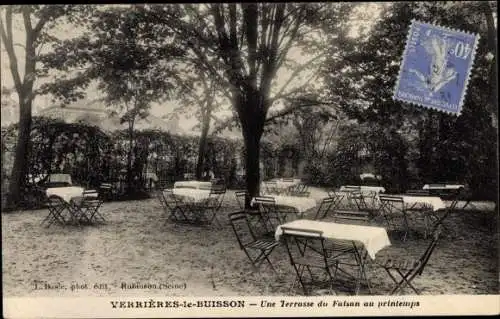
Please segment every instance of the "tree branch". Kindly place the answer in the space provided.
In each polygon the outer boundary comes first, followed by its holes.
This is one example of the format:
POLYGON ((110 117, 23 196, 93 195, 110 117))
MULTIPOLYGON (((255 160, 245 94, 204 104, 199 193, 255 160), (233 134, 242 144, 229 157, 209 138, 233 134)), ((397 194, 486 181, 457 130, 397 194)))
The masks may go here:
MULTIPOLYGON (((280 91, 276 94, 274 98, 272 98, 273 101, 285 97, 285 95, 283 95, 285 91, 288 86, 296 76, 302 72, 305 68, 310 67, 310 64, 322 57, 326 55, 326 52, 324 52, 304 63, 299 67, 294 70, 289 78, 282 87, 280 91)), ((289 94, 286 95, 290 95, 290 92, 289 94)), ((318 75, 313 75, 316 76, 318 75)))
POLYGON ((13 38, 12 27, 12 6, 8 6, 6 10, 6 25, 4 30, 3 22, 0 21, 0 33, 6 49, 9 59, 10 68, 16 89, 19 95, 22 93, 22 88, 23 84, 19 74, 17 57, 14 50, 13 38))
POLYGON ((244 31, 245 31, 248 49, 249 80, 252 86, 256 87, 256 79, 257 75, 256 60, 257 39, 258 17, 257 4, 242 4, 243 10, 243 16, 245 28, 244 31))
POLYGON ((294 112, 299 109, 306 107, 322 105, 328 105, 332 106, 336 104, 329 102, 324 102, 308 99, 300 99, 297 101, 303 101, 299 104, 285 109, 281 111, 279 111, 267 118, 266 117, 265 123, 267 124, 272 121, 278 118, 283 117, 294 112))

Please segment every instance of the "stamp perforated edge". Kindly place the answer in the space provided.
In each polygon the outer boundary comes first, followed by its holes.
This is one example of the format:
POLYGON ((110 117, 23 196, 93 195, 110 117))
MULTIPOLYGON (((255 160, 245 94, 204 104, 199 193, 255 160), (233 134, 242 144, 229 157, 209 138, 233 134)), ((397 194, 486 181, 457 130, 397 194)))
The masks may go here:
POLYGON ((427 23, 414 19, 412 19, 406 38, 405 49, 404 49, 396 84, 394 88, 393 99, 397 101, 401 101, 418 107, 432 109, 444 113, 457 116, 461 115, 463 105, 473 67, 480 36, 479 34, 460 30, 444 26, 427 23), (474 37, 474 43, 470 62, 467 68, 467 74, 464 80, 464 87, 458 104, 458 108, 457 112, 450 111, 435 107, 434 106, 416 103, 412 101, 408 101, 397 97, 397 93, 400 85, 400 80, 407 57, 408 47, 412 29, 413 29, 415 24, 425 25, 436 29, 440 29, 448 32, 463 33, 474 37))

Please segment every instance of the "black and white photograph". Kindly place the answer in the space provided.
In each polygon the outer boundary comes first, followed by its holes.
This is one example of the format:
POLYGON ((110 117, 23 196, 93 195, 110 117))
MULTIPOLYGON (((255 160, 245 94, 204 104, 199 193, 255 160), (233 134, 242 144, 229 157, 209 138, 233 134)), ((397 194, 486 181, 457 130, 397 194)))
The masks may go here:
MULTIPOLYGON (((156 308, 155 317, 185 308, 198 317, 218 307, 259 316, 294 307, 313 313, 316 306, 323 307, 322 315, 335 316, 338 309, 374 307, 382 314, 384 306, 418 312, 420 298, 435 296, 499 296, 498 175, 498 90, 497 1, 332 2, 179 3, 0 5, 1 111, 2 288, 6 318, 30 317, 30 303, 9 307, 8 300, 78 298, 82 311, 89 311, 85 298, 106 298, 107 317, 121 317, 118 308, 134 308, 138 317, 142 308, 156 308), (132 301, 135 296, 148 296, 148 301, 132 301), (245 300, 246 296, 260 297, 256 302, 245 300)), ((500 304, 470 304, 475 309, 498 314, 500 304)), ((60 309, 45 310, 43 317, 63 316, 60 309)), ((76 317, 76 310, 68 306, 67 317, 76 317)))

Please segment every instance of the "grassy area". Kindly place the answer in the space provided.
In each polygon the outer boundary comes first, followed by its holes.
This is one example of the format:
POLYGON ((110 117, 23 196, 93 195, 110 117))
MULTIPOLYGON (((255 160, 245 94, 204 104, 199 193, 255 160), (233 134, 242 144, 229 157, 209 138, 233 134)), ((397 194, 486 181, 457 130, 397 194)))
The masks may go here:
MULTIPOLYGON (((265 265, 258 271, 253 271, 249 262, 238 246, 227 220, 227 213, 237 209, 233 192, 227 192, 220 218, 224 228, 165 224, 163 212, 158 202, 154 199, 135 201, 105 203, 101 210, 108 224, 82 227, 61 226, 43 227, 39 224, 47 214, 46 210, 25 211, 2 214, 2 256, 4 296, 60 296, 135 295, 139 294, 183 296, 250 295, 288 295, 302 292, 289 290, 295 276, 284 247, 278 247, 270 257, 280 274, 275 274, 265 265), (164 289, 121 289, 122 284, 164 284, 169 286, 164 289), (34 284, 38 280, 51 284, 62 283, 67 290, 36 290, 34 284), (71 284, 87 285, 87 289, 77 289, 71 292, 71 284)), ((446 223, 449 233, 441 241, 423 274, 413 282, 425 294, 498 294, 498 253, 497 216, 494 212, 465 211, 454 213, 446 223)), ((405 243, 393 238, 392 246, 381 251, 380 255, 390 254, 400 256, 405 253, 416 257, 425 249, 427 241, 423 239, 411 239, 405 243)), ((392 287, 391 282, 383 270, 377 269, 370 274, 374 294, 387 294, 392 287)), ((346 290, 338 287, 338 295, 349 294, 346 290)), ((314 212, 310 211, 306 218, 312 218, 314 212)), ((317 191, 314 196, 322 196, 317 191)))

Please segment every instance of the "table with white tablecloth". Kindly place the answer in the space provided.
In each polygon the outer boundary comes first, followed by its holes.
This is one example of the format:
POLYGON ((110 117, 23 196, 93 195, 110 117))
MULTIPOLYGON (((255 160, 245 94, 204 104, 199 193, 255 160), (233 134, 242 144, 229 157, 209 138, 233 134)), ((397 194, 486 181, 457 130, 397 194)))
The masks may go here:
POLYGON ((418 196, 398 195, 394 195, 402 198, 404 203, 407 207, 411 207, 420 204, 426 204, 432 207, 433 211, 435 211, 446 208, 446 204, 445 203, 440 197, 434 196, 418 196))
POLYGON ((184 188, 199 189, 203 189, 208 190, 212 187, 212 183, 209 181, 198 181, 192 180, 194 181, 178 181, 174 183, 174 189, 177 188, 184 188))
POLYGON ((352 191, 359 190, 361 193, 366 194, 373 192, 374 193, 385 193, 385 188, 380 186, 359 186, 348 185, 344 186, 341 186, 339 190, 342 191, 352 191))
POLYGON ((371 259, 375 259, 376 253, 386 247, 391 245, 386 229, 382 227, 369 226, 345 224, 305 219, 299 219, 284 224, 277 227, 275 234, 275 238, 278 240, 282 233, 281 226, 312 231, 321 231, 323 238, 341 240, 347 240, 362 243, 371 259))
MULTIPOLYGON (((47 197, 56 196, 62 199, 64 204, 64 211, 68 214, 70 218, 67 222, 75 223, 79 223, 83 220, 92 221, 95 215, 100 216, 96 211, 97 210, 82 209, 81 203, 81 199, 83 198, 85 189, 83 187, 75 186, 68 186, 66 187, 52 187, 46 189, 46 193, 47 197)), ((98 195, 97 191, 85 195, 86 198, 92 197, 97 199, 98 195)))
POLYGON ((75 186, 70 186, 68 187, 58 187, 48 188, 46 189, 46 193, 47 197, 52 196, 57 196, 63 199, 65 202, 70 203, 71 199, 75 198, 82 197, 85 189, 83 187, 75 186))
POLYGON ((209 198, 210 196, 211 191, 207 189, 182 188, 174 188, 173 190, 172 188, 172 193, 176 196, 178 196, 186 198, 190 201, 195 202, 200 202, 209 198))
POLYGON ((466 187, 464 186, 466 185, 458 184, 425 184, 422 189, 425 190, 458 190, 466 187))
POLYGON ((360 285, 363 280, 369 281, 365 267, 367 255, 373 260, 376 258, 376 254, 382 249, 391 245, 386 229, 380 227, 357 225, 345 224, 328 222, 313 220, 301 219, 286 223, 277 227, 275 233, 276 240, 280 240, 280 238, 283 233, 282 227, 289 228, 291 233, 299 235, 305 235, 299 231, 309 231, 320 232, 323 238, 331 240, 348 241, 352 242, 353 248, 357 253, 357 257, 355 261, 360 270, 352 277, 356 282, 356 294, 359 294, 360 285), (358 246, 362 243, 362 247, 358 246))
POLYGON ((261 189, 264 191, 268 191, 269 188, 275 188, 275 191, 282 193, 286 192, 291 188, 302 183, 300 179, 290 179, 276 178, 278 179, 273 179, 269 181, 262 182, 261 185, 261 189))

